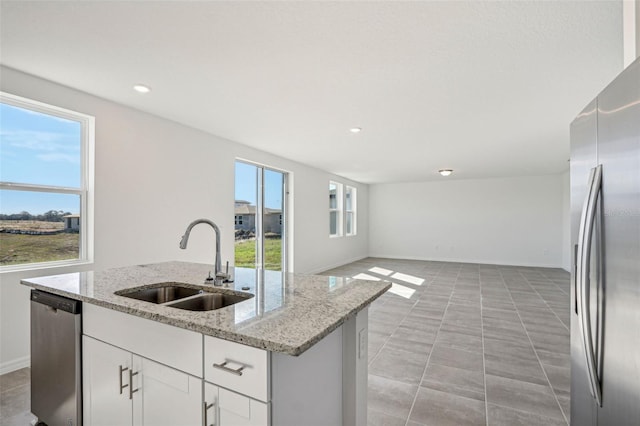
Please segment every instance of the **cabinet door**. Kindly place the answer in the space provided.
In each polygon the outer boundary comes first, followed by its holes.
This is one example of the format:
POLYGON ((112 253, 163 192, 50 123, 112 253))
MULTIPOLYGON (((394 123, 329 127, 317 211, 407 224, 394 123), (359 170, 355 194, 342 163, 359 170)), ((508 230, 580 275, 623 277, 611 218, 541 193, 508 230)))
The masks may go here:
POLYGON ((222 388, 218 388, 218 400, 219 426, 268 426, 269 420, 268 405, 264 403, 254 400, 246 396, 229 391, 222 388))
POLYGON ((202 380, 156 362, 134 355, 134 370, 136 374, 134 382, 134 390, 138 389, 133 395, 134 413, 134 426, 173 426, 177 425, 186 426, 202 426, 202 380))
POLYGON ((232 392, 206 382, 205 383, 205 393, 206 421, 205 426, 269 426, 269 414, 268 405, 259 401, 254 400, 246 396, 232 392))
POLYGON ((204 382, 204 401, 203 406, 204 426, 218 426, 218 394, 219 388, 216 386, 206 382, 204 382))
POLYGON ((120 371, 125 368, 129 369, 132 365, 132 358, 131 353, 83 335, 83 420, 85 426, 95 426, 132 425, 132 404, 129 398, 128 379, 128 370, 120 371))

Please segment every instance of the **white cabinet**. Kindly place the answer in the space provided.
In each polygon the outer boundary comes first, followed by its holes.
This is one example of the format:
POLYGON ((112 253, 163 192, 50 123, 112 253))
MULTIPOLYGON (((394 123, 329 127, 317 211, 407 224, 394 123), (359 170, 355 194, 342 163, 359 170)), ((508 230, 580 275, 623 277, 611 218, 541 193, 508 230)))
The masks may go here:
POLYGON ((265 402, 270 400, 269 372, 270 364, 270 355, 268 351, 225 340, 209 336, 204 336, 204 377, 206 381, 265 402))
POLYGON ((252 347, 85 303, 83 315, 84 426, 196 425, 217 426, 287 426, 366 425, 366 401, 367 353, 362 338, 366 333, 366 309, 348 320, 301 355, 296 357, 252 347))
POLYGON ((204 353, 205 401, 207 408, 207 426, 269 426, 270 422, 269 403, 269 375, 270 355, 268 351, 204 335, 204 353))
POLYGON ((205 382, 206 426, 267 426, 269 423, 269 405, 245 396, 205 382))
POLYGON ((83 334, 124 349, 141 356, 169 366, 197 377, 202 377, 202 343, 203 335, 199 333, 102 307, 85 303, 83 307, 83 334))
POLYGON ((193 425, 198 426, 202 425, 202 380, 182 372, 147 359, 134 355, 134 369, 138 373, 138 387, 139 395, 135 393, 133 397, 134 407, 134 425, 157 426, 193 425))
POLYGON ((83 335, 83 348, 84 424, 89 426, 108 425, 160 426, 189 425, 198 426, 202 425, 202 380, 182 372, 89 337, 83 335))
POLYGON ((120 368, 128 368, 132 366, 131 353, 88 337, 83 335, 83 424, 94 426, 133 425, 132 406, 129 396, 129 389, 121 387, 128 384, 128 370, 120 372, 120 368))

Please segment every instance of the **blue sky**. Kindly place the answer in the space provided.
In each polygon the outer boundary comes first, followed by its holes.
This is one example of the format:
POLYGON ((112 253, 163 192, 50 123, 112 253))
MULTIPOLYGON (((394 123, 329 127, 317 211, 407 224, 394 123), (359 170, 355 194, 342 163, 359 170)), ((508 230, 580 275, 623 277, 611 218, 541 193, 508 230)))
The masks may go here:
MULTIPOLYGON (((53 186, 80 187, 81 179, 81 127, 80 123, 0 103, 0 180, 6 182, 48 185, 53 186)), ((50 210, 61 210, 79 214, 79 204, 78 197, 73 195, 1 190, 0 195, 0 212, 6 214, 17 213, 21 211, 27 211, 33 214, 40 214, 50 210)))
MULTIPOLYGON (((0 103, 0 180, 6 182, 37 184, 52 186, 81 187, 81 127, 80 123, 0 103)), ((40 214, 50 210, 62 210, 66 212, 79 213, 79 197, 75 195, 43 193, 27 191, 0 190, 0 213, 9 214, 27 211, 32 214, 40 214)), ((257 167, 246 163, 236 162, 235 198, 250 201, 255 205, 257 195, 257 167)), ((282 205, 282 173, 265 170, 265 205, 269 208, 279 209, 282 205)))
MULTIPOLYGON (((235 175, 235 199, 249 201, 256 206, 257 192, 257 172, 258 168, 256 166, 240 162, 236 162, 235 175)), ((282 173, 266 170, 265 173, 265 205, 267 208, 282 209, 282 173)))

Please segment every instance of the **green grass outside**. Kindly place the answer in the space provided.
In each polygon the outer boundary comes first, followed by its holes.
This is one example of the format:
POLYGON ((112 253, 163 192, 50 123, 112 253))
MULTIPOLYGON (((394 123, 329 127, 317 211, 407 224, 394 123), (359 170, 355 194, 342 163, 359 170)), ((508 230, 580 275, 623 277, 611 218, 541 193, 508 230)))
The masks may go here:
MULTIPOLYGON (((79 234, 69 233, 63 233, 52 235, 31 235, 0 233, 0 266, 42 262, 77 259, 79 252, 79 234)), ((255 240, 235 242, 235 266, 255 268, 255 240)), ((278 239, 265 239, 265 269, 281 271, 281 254, 282 240, 278 239)))
MULTIPOLYGON (((235 266, 242 267, 255 268, 255 240, 251 240, 249 241, 239 241, 235 243, 235 266)), ((275 239, 265 239, 265 269, 279 271, 281 270, 281 252, 282 242, 280 238, 275 239)))
POLYGON ((4 266, 31 263, 66 260, 78 259, 79 253, 79 234, 75 233, 63 233, 52 235, 31 235, 0 233, 0 265, 4 266))

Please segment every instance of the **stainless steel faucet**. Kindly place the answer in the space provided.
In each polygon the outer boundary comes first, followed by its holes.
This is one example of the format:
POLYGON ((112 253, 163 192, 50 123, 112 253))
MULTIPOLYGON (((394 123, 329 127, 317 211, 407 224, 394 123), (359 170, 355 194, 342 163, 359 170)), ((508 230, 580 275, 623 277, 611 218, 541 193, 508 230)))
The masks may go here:
MULTIPOLYGON (((180 244, 180 249, 186 249, 188 241, 192 229, 196 224, 205 223, 211 226, 215 232, 215 248, 216 252, 215 263, 215 274, 214 285, 220 285, 228 278, 228 274, 222 272, 220 250, 220 231, 217 225, 213 222, 207 219, 198 219, 190 223, 181 239, 180 244)), ((211 281, 210 277, 206 280, 211 281)))

